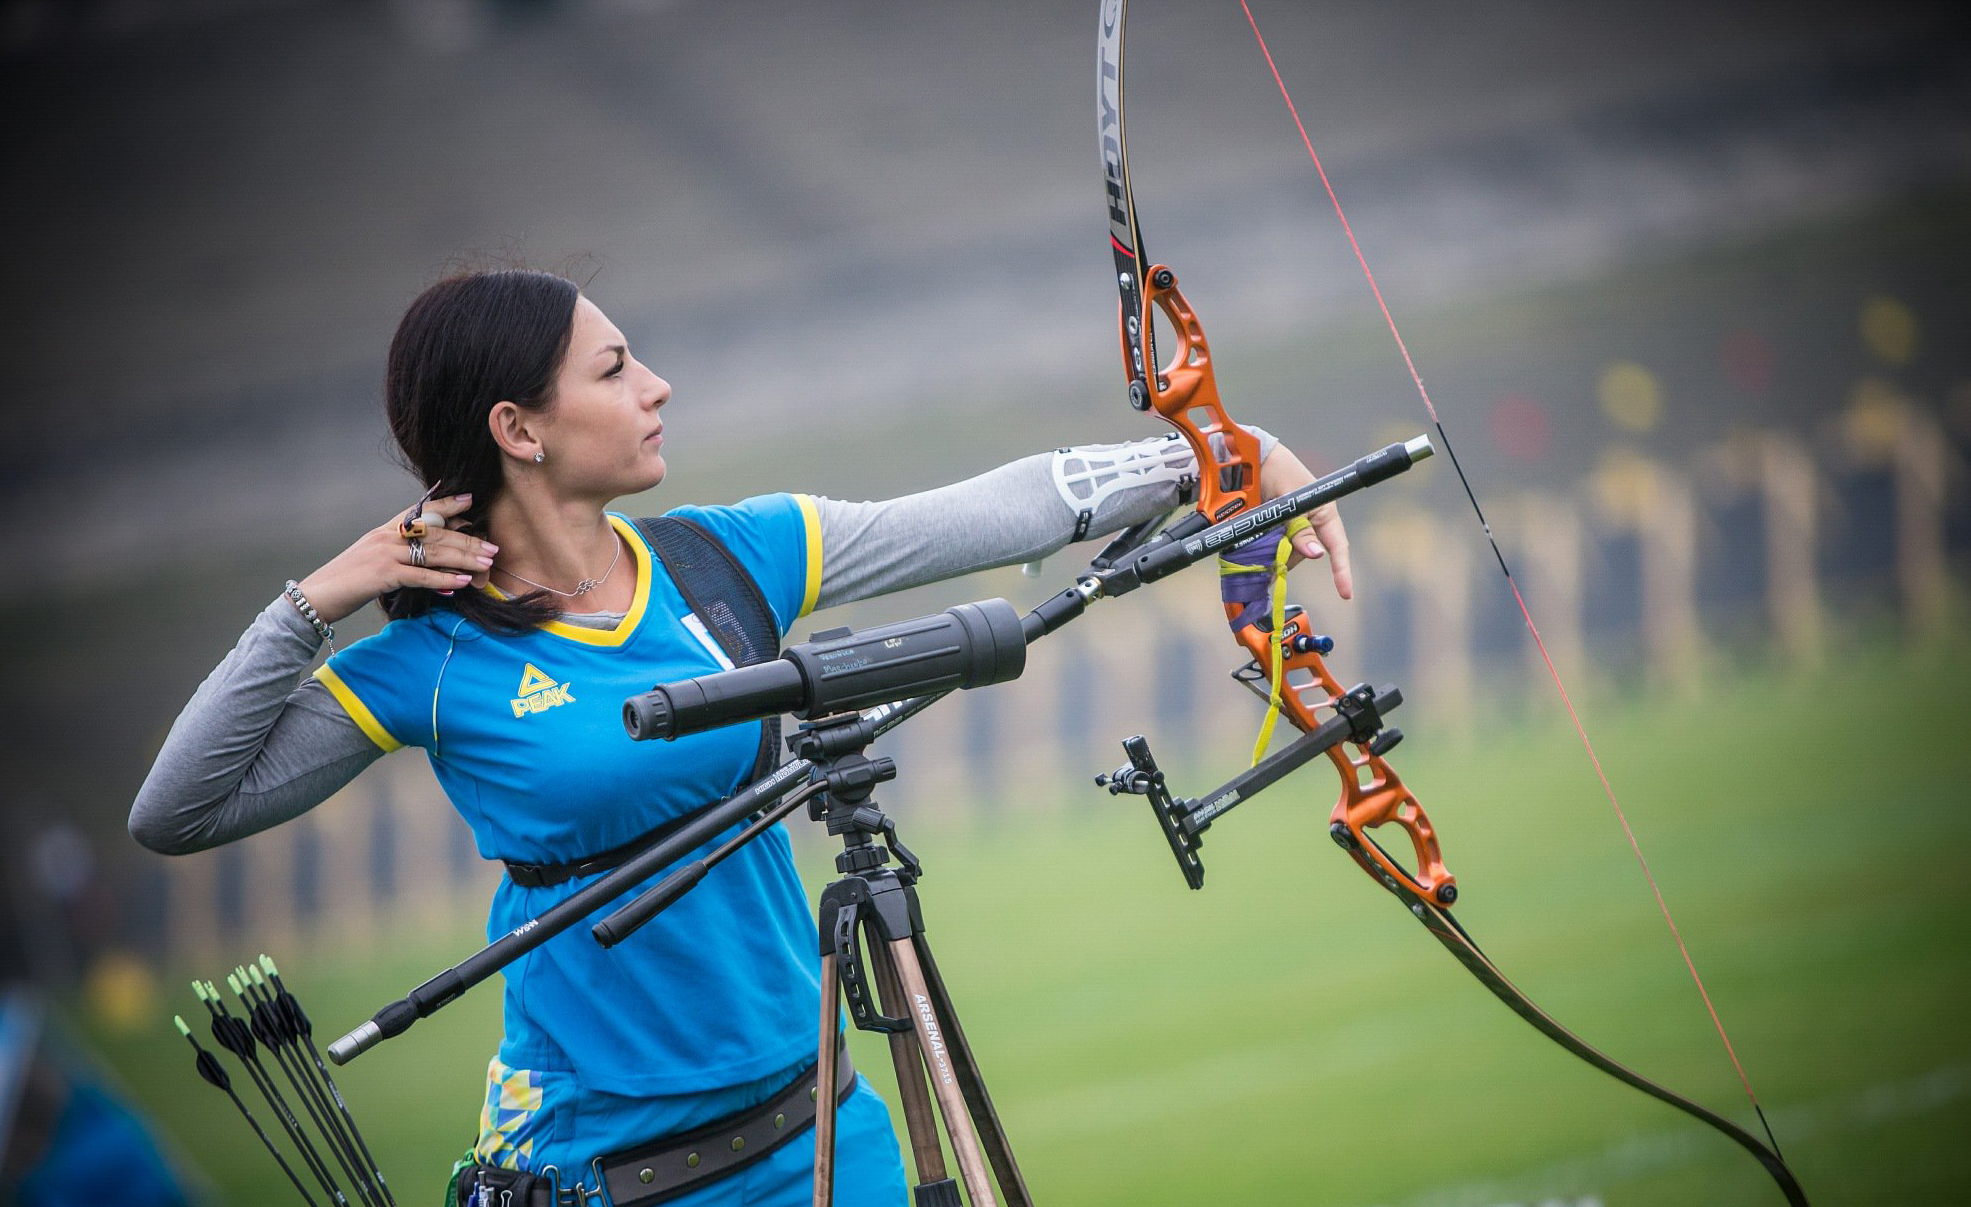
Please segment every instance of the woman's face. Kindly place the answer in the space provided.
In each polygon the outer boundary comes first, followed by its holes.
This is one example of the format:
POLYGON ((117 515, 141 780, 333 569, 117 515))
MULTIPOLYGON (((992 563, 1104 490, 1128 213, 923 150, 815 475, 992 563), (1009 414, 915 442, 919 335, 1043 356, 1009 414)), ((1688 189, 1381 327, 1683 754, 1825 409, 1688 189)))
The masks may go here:
POLYGON ((671 386, 630 354, 625 337, 586 296, 577 299, 567 354, 557 376, 554 405, 534 421, 546 460, 538 466, 567 496, 607 500, 653 487, 665 476, 659 408, 671 398, 671 386))

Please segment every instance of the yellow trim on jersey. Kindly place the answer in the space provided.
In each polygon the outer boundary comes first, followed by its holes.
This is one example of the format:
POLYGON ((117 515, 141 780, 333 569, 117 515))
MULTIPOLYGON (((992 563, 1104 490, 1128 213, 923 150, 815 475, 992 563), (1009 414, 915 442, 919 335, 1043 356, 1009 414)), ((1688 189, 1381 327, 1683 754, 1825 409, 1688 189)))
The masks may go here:
POLYGON ((804 617, 812 611, 817 602, 822 572, 822 536, 817 506, 812 496, 795 493, 794 498, 801 509, 805 527, 807 559, 804 594, 798 615, 804 617))
MULTIPOLYGON (((606 513, 611 524, 630 548, 635 558, 636 585, 631 606, 616 627, 606 630, 589 628, 560 621, 549 621, 538 626, 541 630, 585 645, 609 647, 621 646, 636 629, 646 609, 651 584, 651 556, 649 548, 630 522, 613 513, 606 513)), ((489 583, 483 590, 499 598, 506 598, 505 594, 489 583)))
POLYGON ((314 677, 321 681, 350 717, 367 736, 386 753, 399 749, 404 745, 385 729, 370 710, 329 665, 325 664, 314 670, 314 677))

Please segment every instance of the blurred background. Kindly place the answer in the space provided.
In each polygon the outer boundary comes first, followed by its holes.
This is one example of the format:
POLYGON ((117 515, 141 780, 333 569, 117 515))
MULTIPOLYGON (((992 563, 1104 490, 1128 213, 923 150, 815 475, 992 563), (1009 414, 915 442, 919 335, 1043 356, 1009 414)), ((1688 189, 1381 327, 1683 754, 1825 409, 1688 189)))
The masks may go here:
MULTIPOLYGON (((16 1120, 1 1175, 28 1202, 64 1202, 33 1165, 81 1101, 147 1118, 158 1201, 275 1202, 291 1192, 228 1105, 197 1081, 169 1016, 198 1010, 186 983, 270 950, 331 1035, 473 950, 491 878, 417 758, 389 758, 308 818, 224 850, 166 861, 123 832, 129 802, 175 712, 260 606, 421 490, 391 460, 379 402, 382 353, 409 298, 457 266, 521 263, 574 275, 677 392, 665 415, 671 476, 629 512, 785 490, 876 499, 948 482, 1034 451, 1153 432, 1122 400, 1093 111, 1095 4, 1029 0, 963 5, 587 0, 14 0, 0 4, 0 116, 14 185, 0 192, 8 439, 0 442, 6 954, 0 1125, 16 1120)), ((1971 1111, 1964 883, 1971 417, 1971 21, 1951 5, 1720 3, 1255 4, 1255 13, 1794 1164, 1819 1202, 1942 1201, 1971 1111)), ((1756 1166, 1711 1134, 1572 1062, 1498 1007, 1325 842, 1326 772, 1308 771, 1211 832, 1206 893, 1186 894, 1141 803, 1087 785, 1141 731, 1192 795, 1237 771, 1258 722, 1204 575, 1141 593, 1038 648, 1021 683, 952 699, 896 735, 890 809, 930 869, 923 891, 941 956, 1037 1194, 1050 1203, 1281 1201, 1347 1205, 1777 1201, 1756 1166)), ((1336 605, 1318 568, 1299 572, 1340 676, 1404 686, 1404 774, 1435 816, 1467 926, 1534 998, 1613 1054, 1735 1116, 1750 1114, 1448 467, 1437 460, 1348 504, 1360 598, 1336 605)), ((1237 4, 1139 4, 1130 15, 1130 151, 1148 252, 1176 269, 1210 336, 1229 406, 1327 469, 1427 422, 1237 4)), ((434 1202, 470 1141, 499 1024, 491 986, 346 1071, 344 1085, 401 1200, 434 1202)), ((821 615, 813 628, 899 618, 992 594, 1032 605, 1082 565, 1078 548, 1026 579, 1011 569, 821 615)), ((830 876, 827 845, 797 821, 795 842, 815 883, 830 876)))

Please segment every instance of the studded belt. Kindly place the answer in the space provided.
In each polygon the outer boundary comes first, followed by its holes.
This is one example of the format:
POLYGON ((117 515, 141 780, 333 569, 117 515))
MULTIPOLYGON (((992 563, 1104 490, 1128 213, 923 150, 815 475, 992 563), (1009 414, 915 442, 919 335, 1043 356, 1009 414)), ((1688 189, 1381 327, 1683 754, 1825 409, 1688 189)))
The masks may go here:
MULTIPOLYGON (((816 1065, 810 1065, 765 1102, 714 1121, 692 1131, 648 1141, 592 1161, 597 1181, 607 1192, 607 1202, 617 1207, 649 1207, 681 1196, 753 1164, 813 1126, 817 1107, 816 1065)), ((459 1176, 455 1201, 461 1207, 587 1207, 604 1201, 600 1189, 584 1185, 564 1188, 556 1172, 530 1173, 484 1166, 470 1166, 459 1176)), ((844 1100, 854 1088, 856 1074, 845 1047, 837 1053, 836 1101, 844 1100)))
MULTIPOLYGON (((817 1067, 811 1064, 778 1093, 758 1106, 730 1115, 687 1133, 666 1137, 599 1158, 595 1164, 613 1207, 645 1207, 675 1198, 760 1160, 813 1125, 818 1105, 817 1067)), ((844 1100, 854 1088, 856 1074, 845 1048, 837 1052, 836 1101, 844 1100)))

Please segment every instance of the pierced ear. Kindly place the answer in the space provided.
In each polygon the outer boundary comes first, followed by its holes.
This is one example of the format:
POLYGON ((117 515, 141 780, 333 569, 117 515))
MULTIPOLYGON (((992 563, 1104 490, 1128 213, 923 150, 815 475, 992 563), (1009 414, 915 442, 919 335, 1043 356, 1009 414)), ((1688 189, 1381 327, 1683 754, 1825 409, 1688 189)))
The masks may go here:
POLYGON ((533 416, 511 401, 501 400, 489 412, 487 421, 490 433, 495 442, 507 456, 532 464, 544 459, 536 455, 543 451, 543 445, 529 423, 533 416))

